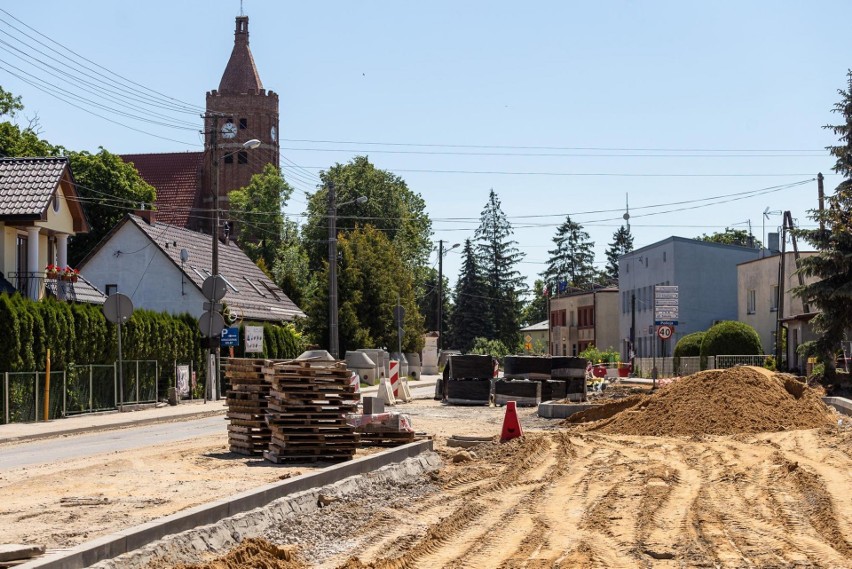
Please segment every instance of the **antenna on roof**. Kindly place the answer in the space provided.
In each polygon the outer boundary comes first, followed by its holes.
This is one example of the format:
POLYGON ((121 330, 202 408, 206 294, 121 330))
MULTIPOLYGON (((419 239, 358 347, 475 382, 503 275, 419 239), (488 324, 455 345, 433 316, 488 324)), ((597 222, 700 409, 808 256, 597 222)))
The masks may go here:
POLYGON ((240 0, 240 16, 244 16, 243 5, 243 0, 240 0))
POLYGON ((630 220, 629 207, 629 194, 626 193, 626 211, 624 215, 623 214, 623 218, 626 222, 627 230, 629 233, 630 229, 630 225, 629 218, 630 220))

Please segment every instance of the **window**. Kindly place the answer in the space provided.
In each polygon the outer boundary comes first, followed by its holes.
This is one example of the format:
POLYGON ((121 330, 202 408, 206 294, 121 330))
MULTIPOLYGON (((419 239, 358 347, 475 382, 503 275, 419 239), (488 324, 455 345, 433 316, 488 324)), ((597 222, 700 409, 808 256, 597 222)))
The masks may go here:
POLYGON ((594 307, 592 306, 578 308, 578 326, 581 328, 594 326, 594 307))
POLYGON ((224 157, 224 163, 227 164, 232 164, 233 162, 233 155, 231 154, 229 154, 224 157))
POLYGON ((240 118, 239 121, 239 129, 246 129, 247 127, 247 119, 245 118, 240 118))
POLYGON ((770 311, 774 312, 778 311, 779 301, 779 289, 778 285, 772 285, 770 288, 770 311))
POLYGON ((756 314, 756 291, 753 289, 747 291, 747 314, 756 314))
POLYGON ((246 151, 241 151, 237 153, 238 159, 238 164, 247 164, 248 162, 248 155, 246 151))
POLYGON ((666 262, 667 258, 667 254, 666 251, 663 251, 663 262, 666 262))
POLYGON ((106 296, 110 296, 117 293, 118 291, 118 285, 116 284, 106 284, 105 287, 105 294, 106 296))

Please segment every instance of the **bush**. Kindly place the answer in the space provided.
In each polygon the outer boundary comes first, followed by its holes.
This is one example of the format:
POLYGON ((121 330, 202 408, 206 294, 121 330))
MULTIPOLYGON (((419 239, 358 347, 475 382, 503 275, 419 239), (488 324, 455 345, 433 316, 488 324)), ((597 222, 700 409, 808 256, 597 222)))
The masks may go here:
POLYGON ((492 340, 482 337, 477 337, 474 341, 473 346, 469 352, 470 354, 483 355, 490 355, 499 359, 503 358, 510 353, 509 349, 499 340, 492 340))
MULTIPOLYGON (((679 373, 680 367, 680 358, 685 357, 697 357, 701 355, 701 345, 706 332, 698 331, 687 335, 681 338, 676 345, 673 354, 673 362, 675 373, 679 373)), ((705 367, 702 364, 702 369, 705 367)))
POLYGON ((711 327, 705 334, 701 344, 700 355, 702 359, 702 369, 706 368, 706 360, 707 356, 728 355, 760 355, 763 351, 759 336, 755 329, 747 324, 735 321, 723 321, 711 327))
POLYGON ((593 345, 589 345, 586 349, 579 353, 579 357, 586 359, 594 364, 601 363, 616 363, 620 361, 620 354, 611 346, 607 349, 602 351, 593 345))

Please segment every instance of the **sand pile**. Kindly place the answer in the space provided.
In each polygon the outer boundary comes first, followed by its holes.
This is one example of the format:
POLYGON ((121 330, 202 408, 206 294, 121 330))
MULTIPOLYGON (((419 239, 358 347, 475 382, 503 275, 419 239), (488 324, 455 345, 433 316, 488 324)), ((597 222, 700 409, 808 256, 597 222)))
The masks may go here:
POLYGON ((260 538, 247 538, 224 556, 206 563, 188 565, 184 564, 178 565, 176 569, 304 569, 308 566, 299 560, 293 546, 278 546, 260 538))
POLYGON ((685 377, 651 396, 617 402, 569 418, 571 423, 601 420, 591 428, 600 432, 616 434, 661 436, 674 435, 722 435, 820 428, 834 424, 835 418, 832 410, 821 401, 819 392, 809 388, 791 376, 771 373, 761 368, 739 367, 725 370, 710 370, 685 377))

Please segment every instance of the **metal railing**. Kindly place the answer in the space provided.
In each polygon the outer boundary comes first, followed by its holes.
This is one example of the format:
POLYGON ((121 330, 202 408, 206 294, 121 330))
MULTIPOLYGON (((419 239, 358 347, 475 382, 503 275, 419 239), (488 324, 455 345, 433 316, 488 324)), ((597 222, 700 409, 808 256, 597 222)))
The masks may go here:
MULTIPOLYGON (((124 386, 119 386, 118 364, 70 366, 68 370, 51 372, 48 420, 78 414, 117 409, 124 405, 153 403, 159 400, 159 366, 156 360, 133 360, 124 362, 124 386)), ((16 422, 31 422, 45 419, 43 408, 45 380, 45 371, 29 372, 5 372, 2 377, 2 412, 0 416, 5 424, 16 422)))
POLYGON ((76 291, 74 285, 75 280, 68 280, 59 276, 48 278, 47 273, 35 272, 9 272, 7 278, 19 293, 31 299, 38 300, 47 296, 51 296, 59 300, 76 301, 76 291))
MULTIPOLYGON (((689 375, 701 371, 701 357, 681 357, 677 368, 673 357, 644 358, 635 358, 634 377, 652 378, 652 370, 655 363, 657 368, 657 377, 671 377, 689 375)), ((704 369, 725 369, 741 365, 763 367, 766 363, 768 358, 774 358, 770 355, 720 355, 716 356, 708 356, 704 369)))

